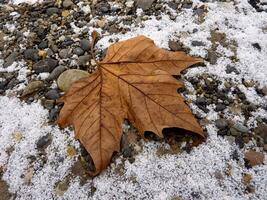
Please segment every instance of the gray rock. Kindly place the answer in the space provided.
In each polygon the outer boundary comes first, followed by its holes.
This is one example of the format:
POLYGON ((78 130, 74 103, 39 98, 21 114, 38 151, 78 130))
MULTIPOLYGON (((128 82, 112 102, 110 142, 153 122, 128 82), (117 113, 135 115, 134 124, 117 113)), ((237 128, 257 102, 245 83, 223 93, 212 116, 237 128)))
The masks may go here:
POLYGON ((51 144, 52 140, 52 136, 50 134, 46 134, 48 135, 42 136, 42 137, 38 139, 37 144, 36 142, 37 149, 42 150, 43 150, 49 146, 51 144))
POLYGON ((52 89, 48 91, 45 95, 46 98, 50 100, 55 100, 61 97, 60 96, 60 95, 56 89, 52 89))
POLYGON ((26 59, 34 61, 38 61, 40 58, 38 54, 38 50, 36 49, 27 49, 24 51, 24 55, 25 59, 26 59))
POLYGON ((233 126, 233 128, 242 133, 246 133, 249 132, 249 129, 245 126, 239 123, 235 123, 233 126))
POLYGON ((47 58, 38 62, 33 65, 33 69, 37 74, 45 72, 50 72, 57 66, 58 62, 57 60, 51 58, 47 58))
POLYGON ((84 50, 82 48, 78 47, 76 47, 73 51, 73 53, 79 56, 83 55, 84 54, 84 50))
POLYGON ((89 55, 85 55, 83 56, 79 56, 78 61, 78 65, 80 66, 84 66, 89 65, 92 57, 89 55))
POLYGON ((70 49, 63 49, 59 51, 59 54, 60 58, 64 59, 68 58, 71 54, 70 53, 70 49))
POLYGON ((50 110, 54 107, 55 103, 55 100, 44 99, 42 102, 42 104, 44 107, 45 108, 49 110, 50 110))
POLYGON ((48 41, 43 40, 43 41, 40 42, 38 46, 39 49, 44 49, 48 47, 48 41))
POLYGON ((62 73, 57 80, 58 87, 63 91, 68 91, 73 82, 74 82, 80 79, 88 76, 89 74, 88 72, 81 70, 75 69, 71 69, 62 73))
POLYGON ((81 48, 85 51, 89 51, 90 49, 90 41, 86 39, 82 39, 80 42, 80 44, 81 48))
POLYGON ((203 106, 207 104, 207 99, 204 97, 199 97, 197 98, 195 103, 198 105, 202 105, 203 106))
POLYGON ((51 81, 57 79, 61 73, 63 73, 66 69, 66 67, 61 65, 57 67, 50 73, 50 74, 46 80, 49 81, 51 81))
POLYGON ((178 51, 183 49, 183 44, 181 42, 177 41, 169 40, 168 44, 170 49, 173 51, 178 51))
POLYGON ((193 41, 191 42, 192 46, 205 46, 205 44, 203 42, 199 41, 193 41))
POLYGON ((49 113, 49 121, 52 122, 57 120, 58 114, 59 112, 58 108, 52 108, 49 113))
POLYGON ((22 94, 22 97, 26 96, 35 92, 36 92, 44 87, 44 83, 41 81, 33 81, 29 83, 24 90, 22 94))
POLYGON ((137 7, 142 9, 145 10, 149 10, 147 9, 151 8, 152 5, 155 0, 137 0, 136 3, 137 7))
POLYGON ((219 119, 215 121, 215 124, 218 129, 221 130, 228 128, 229 124, 227 120, 225 119, 219 119))
POLYGON ((217 53, 213 51, 208 51, 208 57, 207 58, 211 64, 216 64, 218 57, 217 53))
POLYGON ((5 68, 13 64, 14 61, 15 63, 17 56, 18 58, 18 53, 16 52, 12 52, 5 60, 4 64, 3 65, 4 69, 5 68))
POLYGON ((239 72, 234 66, 228 65, 226 67, 226 73, 229 74, 233 72, 233 73, 238 74, 239 74, 239 72))
POLYGON ((231 135, 236 137, 239 136, 240 136, 240 132, 234 128, 232 126, 230 129, 230 133, 231 135))
POLYGON ((227 108, 226 107, 224 104, 223 104, 220 104, 216 105, 215 111, 222 111, 227 108))
POLYGON ((50 16, 54 14, 58 14, 59 13, 59 9, 55 7, 51 7, 47 9, 46 12, 47 15, 50 16))
POLYGON ((72 1, 70 0, 64 0, 62 4, 64 8, 68 8, 72 6, 73 5, 74 5, 72 1))

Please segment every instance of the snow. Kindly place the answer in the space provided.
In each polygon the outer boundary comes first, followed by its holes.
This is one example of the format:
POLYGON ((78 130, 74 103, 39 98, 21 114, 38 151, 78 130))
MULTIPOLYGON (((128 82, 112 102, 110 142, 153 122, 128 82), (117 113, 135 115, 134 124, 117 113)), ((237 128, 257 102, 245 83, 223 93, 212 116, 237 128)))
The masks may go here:
POLYGON ((38 3, 42 3, 44 1, 42 0, 10 0, 10 3, 17 5, 22 4, 20 3, 25 3, 33 5, 34 4, 38 3))
MULTIPOLYGON (((117 159, 107 170, 97 177, 91 180, 87 180, 86 184, 81 186, 78 178, 72 180, 63 196, 57 196, 54 189, 57 182, 62 181, 69 174, 70 169, 77 157, 69 158, 66 153, 67 146, 72 145, 78 149, 78 142, 74 140, 73 132, 67 129, 61 130, 57 126, 47 124, 48 112, 41 107, 40 102, 34 102, 29 105, 14 97, 0 97, 0 166, 6 170, 2 178, 8 183, 10 192, 16 193, 16 199, 38 199, 42 200, 51 199, 170 199, 177 197, 184 199, 267 199, 267 169, 266 153, 264 164, 250 169, 244 168, 243 156, 245 149, 256 147, 254 140, 241 151, 235 144, 231 144, 228 140, 217 136, 217 130, 212 123, 206 126, 209 136, 207 142, 195 148, 189 153, 183 152, 179 154, 158 156, 157 151, 160 147, 169 148, 167 144, 152 142, 145 142, 141 153, 137 156, 132 164, 127 161, 122 175, 118 175, 116 169, 122 158, 117 159), (52 142, 46 150, 46 164, 39 160, 33 165, 27 157, 31 155, 38 157, 39 152, 36 148, 36 143, 40 137, 44 136, 49 133, 53 136, 52 142), (255 192, 247 193, 241 177, 246 173, 251 174, 255 192), (25 176, 34 169, 30 185, 25 183, 25 176), (240 160, 234 160, 232 155, 235 150, 239 156, 240 160), (90 196, 92 185, 96 188, 94 195, 90 196), (21 140, 15 135, 22 135, 21 140), (217 178, 219 173, 222 178, 217 178)), ((209 39, 211 30, 217 29, 221 32, 225 33, 228 41, 233 40, 238 44, 236 54, 238 60, 235 64, 230 58, 234 53, 230 48, 219 45, 217 51, 222 54, 217 63, 213 65, 207 62, 205 67, 190 69, 186 75, 189 77, 204 73, 216 75, 220 80, 233 79, 239 87, 245 94, 249 101, 261 105, 266 105, 266 98, 259 97, 253 88, 245 88, 242 84, 242 78, 255 81, 261 86, 267 85, 267 36, 263 29, 267 23, 267 13, 254 11, 247 1, 239 0, 235 4, 218 2, 207 3, 208 11, 205 21, 201 24, 197 23, 191 10, 178 13, 174 22, 166 15, 162 15, 162 19, 158 20, 153 17, 144 22, 142 27, 128 26, 132 30, 125 34, 103 35, 97 45, 104 49, 110 45, 109 38, 124 40, 142 34, 147 36, 154 40, 156 44, 162 48, 168 48, 168 42, 170 38, 174 39, 178 38, 191 49, 190 54, 203 57, 208 53, 205 48, 211 46, 209 39), (232 64, 239 70, 240 74, 226 74, 225 69, 228 64, 232 64), (195 47, 190 44, 195 40, 202 41, 207 47, 195 47), (259 43, 261 51, 255 49, 251 43, 259 43), (196 27, 198 32, 192 33, 196 27)), ((27 69, 24 64, 15 62, 7 68, 0 67, 0 72, 9 72, 18 71, 21 82, 26 80, 27 69)), ((190 106, 194 112, 199 112, 213 123, 219 117, 212 107, 208 107, 211 111, 206 114, 199 110, 195 105, 190 106)), ((258 124, 255 119, 260 116, 267 116, 267 111, 260 108, 253 113, 247 123, 250 127, 254 127, 258 124)), ((78 28, 73 21, 71 26, 77 34, 87 27, 78 28)), ((244 121, 244 116, 232 116, 227 116, 237 121, 244 121)), ((15 4, 23 3, 21 0, 10 1, 15 4)), ((194 0, 194 5, 202 5, 200 1, 194 0)), ((22 1, 32 4, 40 1, 22 1)), ((142 10, 138 9, 138 16, 142 15, 142 10)), ((42 74, 39 78, 45 78, 46 74, 42 74)), ((89 12, 89 8, 85 8, 84 12, 89 12)), ((8 25, 8 29, 12 30, 12 25, 8 25)), ((189 89, 191 84, 186 83, 189 89)), ((195 99, 194 94, 190 98, 195 99)))

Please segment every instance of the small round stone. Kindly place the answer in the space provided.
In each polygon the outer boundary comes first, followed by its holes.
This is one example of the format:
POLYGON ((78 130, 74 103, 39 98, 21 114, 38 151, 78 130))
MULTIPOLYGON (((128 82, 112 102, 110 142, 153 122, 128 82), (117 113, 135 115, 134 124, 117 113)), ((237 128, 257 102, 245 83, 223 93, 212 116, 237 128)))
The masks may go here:
POLYGON ((76 47, 73 51, 73 53, 79 56, 80 56, 84 54, 84 50, 80 47, 76 47))
POLYGON ((74 69, 69 69, 71 70, 64 71, 59 77, 57 81, 58 87, 63 91, 68 91, 73 82, 74 82, 80 79, 88 76, 90 74, 87 72, 82 70, 74 69))
POLYGON ((80 42, 80 45, 83 50, 86 51, 90 50, 90 41, 86 39, 82 39, 80 42))

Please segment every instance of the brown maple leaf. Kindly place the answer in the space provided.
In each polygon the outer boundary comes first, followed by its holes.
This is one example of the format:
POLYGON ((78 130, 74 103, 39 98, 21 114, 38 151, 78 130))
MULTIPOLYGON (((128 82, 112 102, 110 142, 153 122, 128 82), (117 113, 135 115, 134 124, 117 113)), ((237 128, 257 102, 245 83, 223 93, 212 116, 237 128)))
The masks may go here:
POLYGON ((177 127, 197 134, 202 137, 205 137, 200 126, 188 107, 185 103, 181 95, 177 93, 177 89, 183 87, 183 84, 175 79, 172 75, 178 75, 185 69, 194 64, 202 62, 202 59, 191 57, 182 52, 172 52, 158 48, 151 39, 143 36, 139 36, 110 46, 106 56, 98 65, 98 69, 93 74, 74 83, 66 95, 63 97, 64 105, 60 113, 58 122, 61 127, 73 125, 75 129, 75 137, 79 139, 91 156, 95 166, 94 176, 107 167, 114 152, 120 152, 120 142, 122 134, 122 123, 126 119, 133 123, 142 135, 146 131, 151 131, 163 138, 162 131, 164 128, 177 127))

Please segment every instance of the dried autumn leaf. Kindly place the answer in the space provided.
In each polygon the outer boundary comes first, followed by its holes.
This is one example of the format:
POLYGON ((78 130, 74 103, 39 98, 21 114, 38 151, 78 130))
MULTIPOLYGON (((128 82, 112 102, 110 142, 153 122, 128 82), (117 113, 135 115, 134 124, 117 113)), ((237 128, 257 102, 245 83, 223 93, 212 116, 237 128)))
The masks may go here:
POLYGON ((62 127, 73 125, 75 129, 75 137, 79 139, 91 156, 95 166, 95 175, 107 167, 114 152, 120 151, 120 142, 122 134, 122 124, 124 119, 128 119, 138 128, 141 135, 146 131, 151 131, 161 137, 163 128, 177 127, 197 134, 202 137, 204 136, 201 128, 188 107, 185 103, 181 95, 177 93, 177 89, 183 87, 183 84, 175 79, 172 75, 179 75, 181 71, 194 64, 202 62, 202 59, 191 57, 182 52, 171 52, 158 48, 151 39, 143 36, 139 36, 110 46, 104 60, 99 63, 98 70, 89 76, 74 83, 68 92, 63 98, 64 106, 61 110, 58 123, 62 127))

